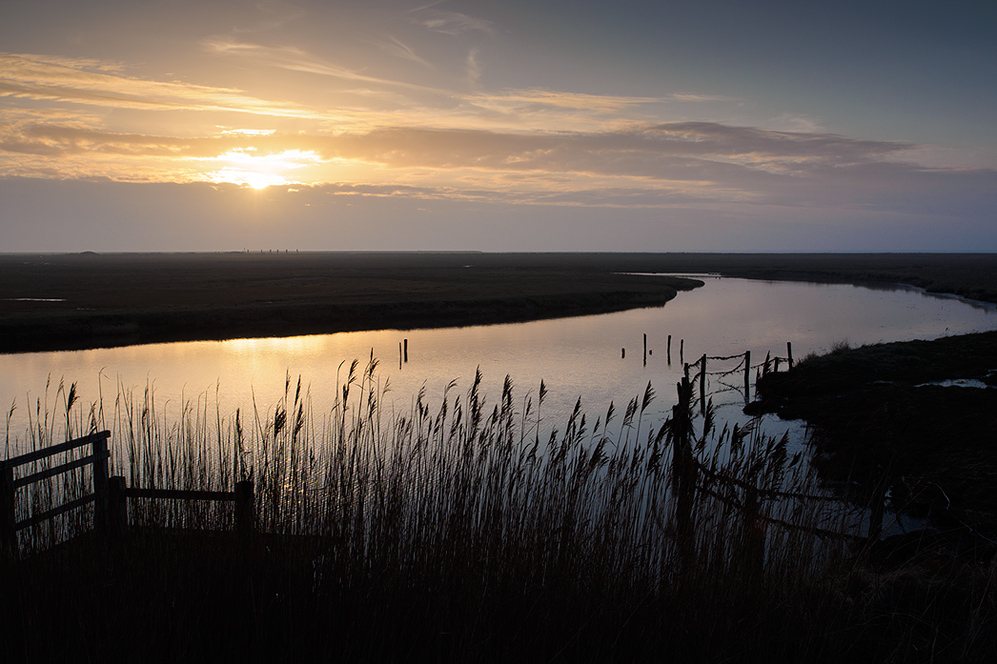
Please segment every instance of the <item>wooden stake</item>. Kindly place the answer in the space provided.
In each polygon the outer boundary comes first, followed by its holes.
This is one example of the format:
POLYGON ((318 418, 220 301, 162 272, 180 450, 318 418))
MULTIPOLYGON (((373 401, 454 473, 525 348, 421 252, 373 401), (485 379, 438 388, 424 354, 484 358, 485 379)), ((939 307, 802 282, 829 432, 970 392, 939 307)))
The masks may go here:
POLYGON ((751 365, 750 358, 751 356, 750 351, 745 351, 745 357, 744 361, 745 365, 744 376, 744 387, 745 401, 746 403, 750 402, 750 371, 751 365))
POLYGON ((706 372, 707 357, 705 352, 700 361, 701 365, 700 378, 700 397, 701 413, 705 413, 706 401, 706 383, 707 379, 706 372))

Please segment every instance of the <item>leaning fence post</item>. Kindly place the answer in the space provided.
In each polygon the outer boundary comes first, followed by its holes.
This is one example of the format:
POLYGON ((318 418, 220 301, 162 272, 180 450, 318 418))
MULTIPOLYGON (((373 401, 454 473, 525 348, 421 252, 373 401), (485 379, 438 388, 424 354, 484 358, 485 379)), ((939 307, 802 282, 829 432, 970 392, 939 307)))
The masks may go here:
POLYGON ((100 434, 94 434, 91 445, 93 476, 93 482, 95 498, 95 509, 94 516, 95 526, 105 530, 108 526, 108 448, 106 435, 100 434))
POLYGON ((13 473, 13 468, 0 461, 0 544, 3 554, 12 556, 16 553, 15 508, 15 491, 13 473))
POLYGON ((787 342, 788 367, 790 371, 793 367, 793 361, 792 346, 791 342, 787 342))
POLYGON ((235 484, 235 503, 236 529, 240 540, 244 543, 248 543, 251 538, 255 528, 255 507, 254 484, 253 480, 243 480, 235 484))

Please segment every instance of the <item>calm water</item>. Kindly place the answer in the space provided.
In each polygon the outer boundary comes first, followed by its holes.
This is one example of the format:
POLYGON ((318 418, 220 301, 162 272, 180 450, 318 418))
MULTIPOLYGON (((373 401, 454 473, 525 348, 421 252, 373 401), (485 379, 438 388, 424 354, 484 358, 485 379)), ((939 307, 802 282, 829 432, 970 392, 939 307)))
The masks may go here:
MULTIPOLYGON (((256 406, 261 415, 271 411, 284 391, 285 375, 309 388, 316 412, 328 408, 351 360, 378 358, 380 382, 391 385, 386 400, 389 409, 406 412, 423 386, 434 408, 453 379, 461 392, 470 386, 477 366, 482 370, 484 391, 490 403, 497 402, 504 377, 509 373, 520 397, 536 393, 542 378, 549 392, 543 415, 545 426, 560 426, 579 396, 592 422, 613 400, 620 411, 651 382, 658 395, 652 416, 658 417, 673 405, 676 382, 681 378, 680 346, 684 340, 684 361, 693 362, 703 354, 722 356, 751 351, 754 364, 769 354, 786 356, 786 342, 791 342, 797 359, 812 351, 820 352, 843 340, 855 345, 997 329, 995 308, 925 294, 914 289, 874 290, 858 287, 704 277, 705 287, 682 294, 663 307, 611 314, 517 324, 406 331, 390 330, 285 338, 160 344, 101 350, 0 355, 0 404, 15 406, 10 426, 11 439, 23 440, 28 414, 47 398, 51 413, 61 413, 55 386, 75 382, 83 404, 91 404, 101 392, 109 410, 119 389, 141 392, 152 386, 161 413, 177 415, 183 402, 206 398, 226 416, 256 406), (408 363, 399 363, 399 343, 408 339, 408 363), (668 335, 672 336, 671 365, 666 354, 668 335), (645 366, 643 354, 644 333, 650 352, 645 366)), ((727 392, 725 417, 737 417, 743 395, 727 392)))

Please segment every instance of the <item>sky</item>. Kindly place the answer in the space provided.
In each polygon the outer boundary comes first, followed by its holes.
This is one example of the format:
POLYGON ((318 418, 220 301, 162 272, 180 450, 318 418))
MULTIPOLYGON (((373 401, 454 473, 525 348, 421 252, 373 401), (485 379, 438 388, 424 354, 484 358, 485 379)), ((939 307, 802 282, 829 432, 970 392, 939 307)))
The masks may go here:
POLYGON ((6 0, 0 13, 0 252, 320 250, 646 251, 997 251, 997 2, 761 1, 423 0, 293 1, 6 0))

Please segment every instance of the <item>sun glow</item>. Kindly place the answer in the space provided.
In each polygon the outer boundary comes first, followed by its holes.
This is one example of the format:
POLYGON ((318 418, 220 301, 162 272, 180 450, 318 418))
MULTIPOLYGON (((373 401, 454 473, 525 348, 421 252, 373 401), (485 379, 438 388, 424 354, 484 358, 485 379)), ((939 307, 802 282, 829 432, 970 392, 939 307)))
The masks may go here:
POLYGON ((236 148, 211 160, 219 163, 222 167, 205 175, 210 182, 235 184, 259 190, 270 186, 294 184, 300 183, 287 175, 291 172, 304 167, 318 164, 323 161, 316 152, 294 149, 272 154, 258 154, 256 148, 236 148))

